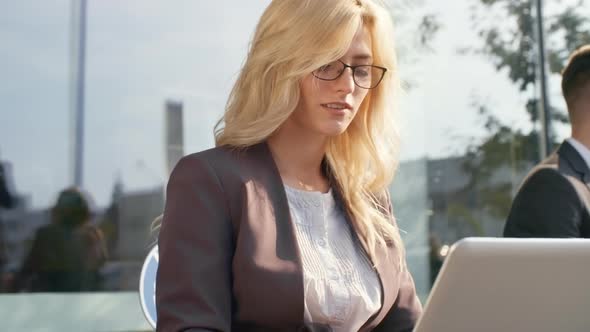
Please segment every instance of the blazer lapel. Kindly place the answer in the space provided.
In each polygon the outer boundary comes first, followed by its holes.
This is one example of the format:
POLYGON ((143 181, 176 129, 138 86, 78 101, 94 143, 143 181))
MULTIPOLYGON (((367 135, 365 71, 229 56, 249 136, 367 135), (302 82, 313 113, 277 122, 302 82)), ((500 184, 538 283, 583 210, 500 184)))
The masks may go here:
POLYGON ((397 261, 394 261, 398 255, 388 247, 379 246, 376 251, 376 256, 373 260, 377 274, 381 283, 382 293, 382 305, 378 313, 369 319, 365 324, 361 330, 366 331, 372 330, 377 324, 383 320, 393 306, 399 291, 399 286, 398 282, 400 274, 397 261))
MULTIPOLYGON (((249 218, 260 218, 266 215, 268 220, 274 220, 276 229, 276 242, 274 246, 276 250, 276 257, 282 261, 281 265, 288 269, 280 273, 281 278, 285 278, 284 282, 289 284, 289 296, 277 294, 282 297, 276 301, 288 308, 295 308, 298 313, 297 319, 302 323, 304 318, 304 292, 302 262, 295 232, 295 227, 291 219, 289 206, 282 180, 269 148, 265 142, 247 148, 242 156, 246 159, 253 174, 247 185, 251 191, 247 200, 249 218)), ((273 292, 267 289, 262 285, 261 292, 273 292)))
POLYGON ((558 154, 568 162, 576 172, 578 172, 583 182, 590 188, 590 168, 582 157, 574 147, 568 142, 565 140, 558 150, 558 154))
POLYGON ((353 237, 356 241, 358 246, 373 264, 373 268, 377 275, 381 288, 381 306, 378 312, 371 317, 360 329, 362 331, 369 331, 377 325, 375 322, 380 322, 387 314, 390 308, 392 307, 397 296, 397 289, 394 276, 399 275, 399 271, 394 270, 397 264, 394 260, 397 255, 388 247, 378 246, 375 257, 371 257, 368 253, 367 248, 362 244, 352 220, 352 215, 344 201, 341 188, 332 173, 327 163, 324 163, 325 170, 335 194, 335 199, 343 207, 346 214, 346 218, 352 233, 353 237))
MULTIPOLYGON (((301 257, 295 233, 295 227, 291 219, 289 206, 282 180, 267 143, 265 142, 247 148, 249 162, 255 163, 257 169, 255 179, 265 190, 257 197, 263 200, 271 200, 267 208, 272 209, 276 220, 277 236, 277 256, 285 260, 291 261, 296 264, 298 272, 296 283, 293 288, 294 301, 287 301, 292 304, 297 303, 300 307, 301 319, 304 319, 304 304, 303 271, 301 257)), ((340 188, 338 183, 331 173, 328 166, 324 163, 325 170, 335 194, 336 201, 343 206, 346 213, 346 219, 351 229, 353 237, 372 263, 379 279, 381 287, 381 307, 378 312, 369 319, 360 330, 364 331, 372 328, 383 319, 393 305, 398 294, 397 280, 400 273, 397 263, 398 253, 389 247, 378 247, 375 257, 370 257, 360 240, 351 221, 352 215, 344 203, 340 188)))

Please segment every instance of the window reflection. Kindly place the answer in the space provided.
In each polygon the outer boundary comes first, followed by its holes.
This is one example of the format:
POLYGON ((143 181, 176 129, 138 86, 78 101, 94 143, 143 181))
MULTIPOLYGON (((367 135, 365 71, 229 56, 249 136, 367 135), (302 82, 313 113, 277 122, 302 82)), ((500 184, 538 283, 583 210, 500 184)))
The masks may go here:
POLYGON ((48 222, 38 228, 35 233, 31 246, 23 261, 22 265, 15 277, 13 283, 14 291, 57 292, 96 291, 102 289, 102 278, 100 271, 108 258, 106 245, 103 233, 91 220, 91 198, 80 190, 73 188, 69 188, 60 193, 55 204, 49 212, 48 222))
MULTIPOLYGON (((7 56, 0 61, 0 164, 0 292, 21 291, 137 290, 141 264, 154 239, 149 225, 163 210, 165 180, 180 156, 213 146, 212 128, 224 109, 225 101, 245 53, 255 21, 269 1, 246 2, 235 0, 208 2, 175 0, 171 2, 122 1, 118 2, 88 1, 85 159, 83 200, 90 202, 88 215, 82 223, 88 232, 64 226, 59 193, 69 185, 70 169, 69 50, 71 2, 55 1, 50 6, 25 0, 4 4, 0 19, 6 23, 0 53, 7 56)), ((501 6, 513 1, 495 1, 492 9, 485 1, 462 1, 446 2, 427 0, 419 3, 407 1, 395 15, 398 22, 400 63, 399 72, 407 90, 400 108, 403 132, 402 161, 392 191, 394 209, 407 246, 408 260, 421 295, 425 296, 450 244, 465 236, 500 236, 510 203, 524 175, 538 159, 539 124, 536 104, 538 79, 534 67, 534 39, 531 26, 519 27, 518 22, 531 22, 530 4, 519 2, 517 6, 501 6), (510 41, 515 37, 504 29, 520 29, 516 35, 526 48, 510 41), (490 42, 505 43, 494 49, 490 42)), ((554 145, 569 135, 558 85, 558 73, 569 51, 590 39, 590 28, 586 19, 590 13, 589 3, 572 0, 559 5, 548 2, 548 53, 554 122, 551 135, 554 145)))

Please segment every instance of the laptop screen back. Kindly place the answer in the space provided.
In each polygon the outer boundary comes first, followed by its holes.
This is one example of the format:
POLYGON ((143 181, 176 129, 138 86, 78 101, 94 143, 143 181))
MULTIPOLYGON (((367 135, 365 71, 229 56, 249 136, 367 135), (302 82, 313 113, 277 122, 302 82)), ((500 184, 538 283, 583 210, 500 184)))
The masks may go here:
POLYGON ((455 332, 466 331, 524 331, 547 332, 590 331, 590 240, 578 239, 517 239, 495 238, 466 238, 453 245, 427 300, 423 314, 415 328, 414 332, 451 331, 455 332))

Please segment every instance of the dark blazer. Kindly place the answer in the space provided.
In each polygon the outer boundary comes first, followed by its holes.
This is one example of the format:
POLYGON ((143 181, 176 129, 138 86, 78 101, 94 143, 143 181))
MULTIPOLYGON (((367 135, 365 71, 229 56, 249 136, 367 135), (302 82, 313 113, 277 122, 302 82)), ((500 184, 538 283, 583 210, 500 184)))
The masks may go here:
MULTIPOLYGON (((168 183, 165 210, 159 236, 159 264, 156 289, 157 331, 167 331, 329 331, 324 327, 304 326, 304 295, 302 265, 285 191, 277 168, 265 142, 240 151, 223 148, 216 148, 184 157, 175 168, 168 183)), ((375 263, 382 287, 382 306, 380 311, 366 322, 362 330, 395 331, 411 331, 421 311, 412 278, 407 270, 400 272, 397 262, 399 255, 393 247, 379 248, 375 263)))
POLYGON ((565 141, 556 152, 532 170, 524 180, 523 184, 513 202, 504 230, 504 237, 546 237, 565 238, 569 237, 590 238, 590 170, 584 159, 571 144, 565 141))

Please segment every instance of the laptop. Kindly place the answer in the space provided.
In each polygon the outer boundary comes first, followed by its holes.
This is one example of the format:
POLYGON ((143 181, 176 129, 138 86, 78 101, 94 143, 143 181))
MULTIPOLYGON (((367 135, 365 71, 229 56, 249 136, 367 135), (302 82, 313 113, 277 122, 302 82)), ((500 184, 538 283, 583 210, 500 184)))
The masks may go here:
POLYGON ((590 332, 590 239, 530 239, 502 238, 465 238, 452 246, 425 304, 424 311, 413 332, 498 332, 524 331, 545 332, 590 332))

